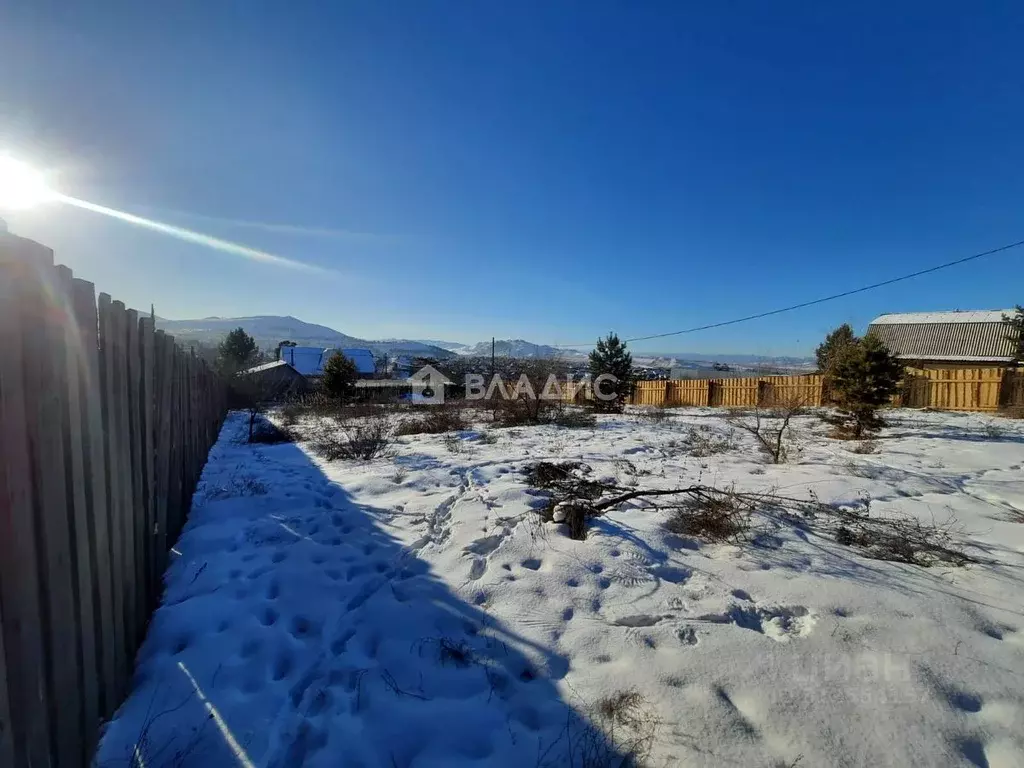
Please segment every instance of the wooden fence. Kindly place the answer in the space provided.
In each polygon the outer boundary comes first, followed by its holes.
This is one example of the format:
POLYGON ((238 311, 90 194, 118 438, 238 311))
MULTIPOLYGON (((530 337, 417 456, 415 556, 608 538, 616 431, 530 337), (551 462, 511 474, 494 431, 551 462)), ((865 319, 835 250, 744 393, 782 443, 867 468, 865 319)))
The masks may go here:
POLYGON ((208 451, 217 436, 226 408, 223 383, 202 363, 153 326, 153 320, 102 293, 97 300, 92 283, 74 278, 70 269, 53 265, 53 252, 37 243, 0 232, 0 766, 72 766, 88 764, 102 721, 112 715, 128 691, 136 653, 161 590, 168 549, 180 531, 208 451))
MULTIPOLYGON (((796 401, 808 406, 819 406, 828 403, 828 395, 822 375, 806 375, 802 376, 779 376, 702 380, 637 381, 630 403, 649 406, 691 406, 736 407, 771 406, 796 401)), ((970 368, 925 370, 907 368, 902 393, 894 398, 893 404, 898 406, 946 410, 994 412, 1005 406, 1024 406, 1024 373, 1002 368, 970 368)))
POLYGON ((818 375, 803 376, 777 376, 699 380, 637 381, 631 402, 638 405, 669 406, 752 407, 757 405, 770 406, 792 401, 798 401, 808 406, 817 406, 823 403, 823 378, 818 375))

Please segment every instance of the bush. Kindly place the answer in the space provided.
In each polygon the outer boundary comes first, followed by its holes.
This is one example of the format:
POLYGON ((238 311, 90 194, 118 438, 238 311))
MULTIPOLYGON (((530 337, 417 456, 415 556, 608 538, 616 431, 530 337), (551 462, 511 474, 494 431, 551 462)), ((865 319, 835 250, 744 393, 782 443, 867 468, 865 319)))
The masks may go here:
POLYGON ((1024 419, 1024 405, 1010 405, 1000 409, 1000 415, 1007 418, 1014 419, 1024 419))
POLYGON ((354 362, 343 354, 336 352, 327 362, 324 367, 322 379, 322 385, 326 393, 330 396, 343 401, 349 400, 354 396, 358 379, 358 371, 354 362))
POLYGON ((862 455, 871 454, 876 452, 879 446, 873 441, 867 440, 859 443, 849 449, 851 453, 862 455))
POLYGON ((791 432, 790 421, 804 412, 804 403, 797 399, 770 409, 755 408, 752 415, 741 418, 736 411, 728 416, 732 424, 754 436, 761 451, 771 464, 778 464, 786 462, 794 448, 790 444, 791 432))
POLYGON ((589 367, 594 386, 594 398, 591 404, 597 411, 617 413, 623 411, 626 399, 631 395, 633 378, 631 354, 627 350, 626 344, 614 333, 609 333, 607 338, 598 339, 596 346, 589 356, 589 367), (600 393, 614 394, 614 398, 606 399, 599 396, 600 393), (603 381, 598 380, 605 377, 603 381))
POLYGON ((750 517, 753 511, 753 503, 728 491, 709 490, 708 492, 688 497, 675 509, 665 524, 666 529, 676 534, 703 539, 710 542, 738 542, 744 539, 750 527, 750 517))
POLYGON ((838 415, 827 419, 836 427, 835 436, 848 439, 859 439, 877 431, 886 424, 878 415, 878 409, 890 403, 893 395, 898 391, 903 373, 903 367, 882 342, 871 334, 864 338, 843 345, 832 357, 827 375, 827 383, 838 408, 838 415))
POLYGON ((671 415, 666 407, 648 406, 637 410, 635 415, 638 420, 645 421, 655 424, 661 423, 669 419, 671 415))
POLYGON ((581 408, 576 408, 565 407, 557 409, 552 419, 552 423, 560 427, 572 429, 579 428, 591 428, 596 427, 597 423, 596 416, 592 413, 581 408))
POLYGON ((293 437, 287 429, 282 429, 264 417, 260 417, 254 424, 249 436, 248 443, 263 444, 276 444, 292 442, 293 437))
POLYGON ((327 423, 321 423, 311 441, 315 451, 324 458, 331 460, 341 459, 366 461, 391 456, 395 427, 394 421, 386 415, 380 415, 357 421, 350 421, 338 426, 327 423))
POLYGON ((555 414, 563 408, 563 404, 559 402, 545 399, 525 397, 494 401, 493 419, 496 425, 504 427, 511 427, 542 424, 553 421, 555 414))
POLYGON ((467 429, 471 426, 460 409, 446 405, 429 406, 426 414, 421 417, 414 417, 403 421, 396 434, 403 435, 428 434, 439 434, 467 429))
POLYGON ((735 448, 736 444, 732 434, 720 434, 707 425, 696 427, 691 427, 683 437, 682 442, 691 456, 698 458, 729 452, 735 448))

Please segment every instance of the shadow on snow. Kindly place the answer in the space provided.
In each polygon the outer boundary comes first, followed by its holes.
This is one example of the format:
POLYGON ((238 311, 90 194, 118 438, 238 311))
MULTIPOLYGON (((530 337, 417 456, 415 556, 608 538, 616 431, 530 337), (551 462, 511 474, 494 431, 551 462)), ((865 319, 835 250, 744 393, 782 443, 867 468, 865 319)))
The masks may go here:
POLYGON ((96 760, 100 766, 299 766, 557 766, 629 764, 576 707, 563 699, 553 681, 566 675, 570 660, 552 649, 527 640, 457 594, 382 527, 387 512, 355 503, 343 488, 330 482, 304 452, 292 444, 254 447, 236 442, 240 422, 233 416, 212 451, 187 526, 174 548, 179 554, 165 575, 166 590, 137 661, 133 693, 107 728, 96 760))

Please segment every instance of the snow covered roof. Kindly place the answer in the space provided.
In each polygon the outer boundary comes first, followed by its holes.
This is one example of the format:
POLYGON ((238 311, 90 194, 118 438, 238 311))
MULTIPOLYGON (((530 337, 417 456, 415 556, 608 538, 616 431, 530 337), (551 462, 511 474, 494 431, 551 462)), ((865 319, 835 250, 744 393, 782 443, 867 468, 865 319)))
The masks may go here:
POLYGON ((1004 315, 1012 316, 1016 310, 1011 308, 1003 310, 978 310, 902 313, 884 314, 874 320, 871 325, 882 324, 922 324, 945 323, 1001 323, 1004 315))
POLYGON ((339 353, 352 360, 360 374, 373 374, 375 370, 375 365, 372 353, 369 349, 361 348, 351 348, 345 349, 297 346, 293 347, 283 346, 281 350, 281 359, 291 365, 300 373, 305 376, 322 376, 324 366, 334 354, 339 353))
POLYGON ((980 363, 1007 363, 1013 359, 1015 343, 1008 339, 1009 329, 1003 322, 1003 316, 1012 314, 1014 310, 986 310, 980 311, 885 314, 873 321, 867 330, 883 341, 899 358, 910 360, 924 360, 980 363))
POLYGON ((355 363, 357 369, 360 374, 373 374, 375 371, 375 361, 371 350, 364 348, 344 348, 339 351, 355 363))
POLYGON ((244 375, 257 373, 276 368, 289 365, 285 360, 277 360, 274 361, 258 365, 240 372, 239 375, 244 375))

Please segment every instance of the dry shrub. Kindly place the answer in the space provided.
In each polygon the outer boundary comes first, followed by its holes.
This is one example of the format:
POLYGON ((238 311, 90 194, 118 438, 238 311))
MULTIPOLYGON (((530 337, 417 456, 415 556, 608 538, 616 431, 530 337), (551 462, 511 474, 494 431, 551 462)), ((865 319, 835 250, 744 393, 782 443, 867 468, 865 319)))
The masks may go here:
POLYGON ((644 765, 649 758, 660 722, 656 711, 643 695, 633 688, 615 693, 596 702, 590 709, 592 724, 577 740, 578 764, 586 768, 605 768, 644 765))
POLYGON ((298 403, 290 402, 283 405, 280 409, 280 414, 282 422, 285 427, 294 427, 302 414, 301 406, 298 403))
POLYGON ((736 448, 736 442, 732 433, 723 434, 716 431, 706 424, 695 427, 690 427, 681 440, 689 455, 698 458, 706 457, 731 451, 736 448))
POLYGON ((434 434, 440 434, 468 429, 470 425, 462 410, 446 405, 429 406, 425 415, 404 420, 397 430, 397 435, 434 434))
POLYGON ((802 400, 794 399, 781 402, 768 410, 756 406, 752 412, 734 411, 727 417, 734 426, 753 435, 761 451, 770 463, 777 464, 786 462, 793 449, 790 443, 791 432, 790 427, 791 420, 805 411, 805 405, 802 400))
POLYGON ((1002 417, 1013 419, 1024 419, 1024 404, 1017 404, 1013 405, 1009 405, 1002 408, 999 412, 1002 417))
POLYGON ((859 549, 864 556, 874 559, 897 562, 926 567, 941 565, 961 567, 975 561, 960 546, 955 535, 959 523, 952 517, 942 523, 924 523, 915 517, 908 516, 890 517, 871 517, 870 502, 865 502, 861 507, 828 508, 825 524, 838 544, 859 549))
POLYGON ((459 435, 453 432, 449 432, 444 434, 443 440, 445 447, 450 453, 459 454, 465 452, 465 447, 459 435))
MULTIPOLYGON (((486 445, 495 445, 498 441, 498 437, 492 433, 487 431, 483 431, 478 434, 477 442, 486 445)), ((511 432, 508 433, 511 437, 511 432)))
POLYGON ((663 406, 647 406, 639 409, 635 412, 635 417, 638 421, 659 424, 669 419, 672 415, 667 408, 663 406))
POLYGON ((552 418, 552 423, 560 427, 571 429, 582 428, 592 428, 597 426, 597 420, 595 414, 588 410, 578 407, 564 407, 556 410, 552 418))
POLYGON ((393 419, 386 415, 378 415, 359 421, 348 421, 336 426, 328 422, 321 422, 311 440, 314 450, 321 456, 329 460, 345 459, 366 461, 389 456, 393 453, 392 444, 395 432, 395 424, 393 419))
POLYGON ((870 440, 866 440, 860 442, 849 449, 851 453, 862 455, 871 454, 875 453, 878 449, 878 444, 875 442, 870 440))
POLYGON ((291 433, 288 429, 279 427, 266 418, 261 416, 254 424, 249 436, 248 443, 261 444, 280 444, 294 441, 291 433))
POLYGON ((492 400, 494 425, 501 427, 514 427, 549 423, 553 422, 557 415, 566 409, 564 404, 558 401, 523 396, 513 399, 492 400))
POLYGON ((739 542, 744 540, 750 528, 750 519, 754 509, 752 501, 738 496, 731 491, 709 489, 701 494, 688 496, 673 510, 671 516, 665 523, 665 529, 683 536, 698 538, 711 542, 739 542))

